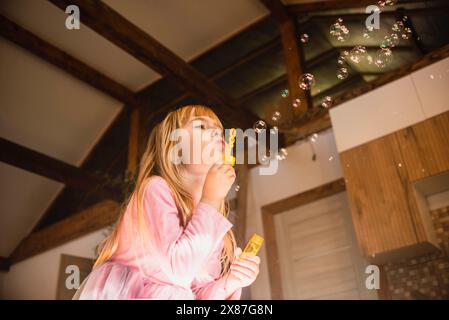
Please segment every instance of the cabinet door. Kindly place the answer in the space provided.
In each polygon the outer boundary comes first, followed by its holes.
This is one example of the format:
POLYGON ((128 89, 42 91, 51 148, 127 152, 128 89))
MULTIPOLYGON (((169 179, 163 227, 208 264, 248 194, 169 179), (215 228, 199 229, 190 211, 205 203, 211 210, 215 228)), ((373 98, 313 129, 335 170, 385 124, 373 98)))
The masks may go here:
POLYGON ((413 181, 449 170, 449 112, 434 117, 410 127, 399 131, 395 134, 399 143, 406 168, 408 172, 410 181, 413 181))
POLYGON ((364 254, 372 257, 378 254, 413 245, 419 242, 416 232, 409 201, 410 197, 408 193, 412 191, 408 183, 407 174, 395 135, 392 134, 370 142, 361 146, 343 152, 340 156, 346 182, 348 196, 357 237, 360 246, 364 254))

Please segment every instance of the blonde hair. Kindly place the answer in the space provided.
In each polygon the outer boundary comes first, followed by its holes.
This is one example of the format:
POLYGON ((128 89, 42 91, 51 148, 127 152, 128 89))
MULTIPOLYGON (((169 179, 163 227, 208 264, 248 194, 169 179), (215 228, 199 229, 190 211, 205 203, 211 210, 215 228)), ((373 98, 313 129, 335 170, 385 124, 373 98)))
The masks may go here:
MULTIPOLYGON (((182 167, 173 163, 171 150, 177 141, 171 141, 170 136, 173 130, 183 127, 192 117, 201 116, 210 117, 220 129, 224 129, 218 117, 210 108, 199 105, 188 105, 171 112, 151 132, 144 152, 140 161, 136 184, 133 192, 128 198, 122 208, 119 218, 111 234, 103 240, 98 249, 99 253, 94 268, 111 258, 118 248, 119 231, 123 224, 123 218, 127 204, 134 199, 135 210, 130 210, 136 214, 135 219, 130 219, 131 223, 130 229, 136 231, 142 243, 151 243, 152 240, 148 237, 149 231, 143 205, 145 182, 152 176, 156 175, 161 177, 166 181, 173 193, 178 210, 181 225, 185 228, 190 220, 194 207, 193 199, 187 188, 180 179, 182 167)), ((223 248, 220 256, 221 270, 220 277, 229 272, 230 265, 234 260, 234 252, 236 243, 233 231, 229 230, 225 236, 223 248)), ((229 214, 229 206, 227 201, 223 201, 219 210, 226 218, 229 214)))

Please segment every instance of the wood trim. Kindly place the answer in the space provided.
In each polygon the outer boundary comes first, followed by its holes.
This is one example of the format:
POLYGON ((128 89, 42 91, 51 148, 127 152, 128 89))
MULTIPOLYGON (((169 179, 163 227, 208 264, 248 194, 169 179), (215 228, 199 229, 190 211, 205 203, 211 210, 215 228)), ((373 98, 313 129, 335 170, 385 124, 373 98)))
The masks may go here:
POLYGON ((9 271, 11 263, 9 258, 5 257, 0 257, 0 271, 9 271))
POLYGON ((0 161, 8 164, 48 178, 65 184, 71 187, 93 193, 105 198, 120 199, 122 195, 121 189, 109 185, 105 179, 74 166, 36 151, 27 148, 14 143, 0 137, 0 161))
POLYGON ((248 189, 249 169, 247 165, 241 164, 243 165, 237 165, 237 182, 240 188, 237 194, 236 222, 237 228, 237 243, 242 246, 246 245, 247 240, 245 236, 247 217, 247 201, 248 189))
MULTIPOLYGON (((294 4, 290 5, 286 5, 287 9, 290 13, 301 14, 314 12, 318 12, 330 10, 345 9, 350 8, 361 7, 365 7, 371 5, 376 2, 372 0, 322 0, 324 1, 311 2, 294 4)), ((413 3, 426 2, 426 0, 401 0, 401 4, 409 3, 413 3)))
POLYGON ((139 124, 140 122, 139 117, 140 113, 138 109, 136 109, 131 111, 130 120, 130 129, 128 143, 128 158, 127 169, 129 173, 133 175, 137 174, 138 161, 139 145, 139 124))
POLYGON ((345 191, 345 183, 343 178, 342 178, 306 191, 282 200, 266 205, 261 208, 264 233, 268 264, 269 277, 271 292, 271 298, 277 300, 283 299, 283 293, 280 266, 275 227, 274 216, 281 213, 299 206, 301 206, 338 193, 345 191))
POLYGON ((46 61, 54 65, 82 81, 131 107, 138 107, 143 104, 135 98, 134 93, 124 86, 120 84, 86 64, 54 46, 31 33, 0 14, 0 34, 7 39, 46 61))
POLYGON ((16 263, 68 242, 95 231, 99 230, 112 224, 116 221, 119 215, 120 206, 117 202, 110 200, 105 200, 95 205, 41 230, 30 234, 24 239, 10 256, 11 263, 16 263))
POLYGON ((69 5, 77 5, 82 13, 82 22, 87 26, 163 76, 172 81, 188 92, 215 106, 215 110, 222 118, 232 120, 242 128, 252 127, 252 125, 257 119, 253 114, 240 107, 234 100, 210 80, 155 39, 130 22, 102 1, 84 0, 48 0, 63 11, 69 5))

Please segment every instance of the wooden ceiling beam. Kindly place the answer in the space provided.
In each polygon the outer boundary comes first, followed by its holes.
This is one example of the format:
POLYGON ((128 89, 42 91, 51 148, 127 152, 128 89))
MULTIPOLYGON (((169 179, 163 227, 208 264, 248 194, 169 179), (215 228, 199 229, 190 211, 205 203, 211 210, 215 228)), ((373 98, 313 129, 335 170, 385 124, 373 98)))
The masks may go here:
POLYGON ((74 166, 36 151, 27 148, 14 143, 0 137, 0 161, 8 164, 62 183, 73 188, 93 193, 105 198, 117 199, 121 199, 122 193, 120 189, 109 185, 104 179, 74 166))
MULTIPOLYGON (((364 7, 375 4, 377 1, 369 0, 322 0, 324 1, 319 1, 286 5, 288 12, 298 14, 327 11, 334 10, 354 8, 360 7, 364 7)), ((401 4, 415 3, 426 2, 426 0, 401 0, 400 3, 401 4)))
POLYGON ((10 20, 2 15, 0 15, 0 35, 46 61, 54 65, 82 81, 94 87, 99 90, 131 107, 138 107, 143 104, 134 96, 134 93, 124 86, 120 84, 86 64, 54 46, 38 37, 10 20))
POLYGON ((55 223, 41 230, 33 232, 24 239, 21 242, 11 255, 9 259, 12 264, 19 262, 36 255, 93 232, 109 226, 116 222, 120 213, 120 204, 111 200, 105 200, 79 212, 65 219, 55 223))
POLYGON ((89 27, 161 75, 174 82, 180 87, 210 104, 222 118, 230 120, 242 128, 250 127, 257 119, 253 114, 240 107, 235 101, 210 80, 155 39, 130 22, 117 12, 103 2, 95 0, 48 0, 64 11, 68 5, 77 5, 80 9, 82 23, 89 27))
POLYGON ((11 263, 10 259, 6 257, 0 257, 0 271, 9 271, 11 263))
POLYGON ((281 37, 286 69, 290 101, 292 105, 297 100, 301 101, 300 107, 292 108, 293 116, 300 116, 306 113, 308 109, 312 107, 312 104, 309 91, 306 91, 300 88, 298 84, 300 76, 305 73, 305 67, 304 54, 297 36, 298 35, 294 18, 289 15, 280 0, 261 0, 270 11, 273 16, 277 18, 281 37))

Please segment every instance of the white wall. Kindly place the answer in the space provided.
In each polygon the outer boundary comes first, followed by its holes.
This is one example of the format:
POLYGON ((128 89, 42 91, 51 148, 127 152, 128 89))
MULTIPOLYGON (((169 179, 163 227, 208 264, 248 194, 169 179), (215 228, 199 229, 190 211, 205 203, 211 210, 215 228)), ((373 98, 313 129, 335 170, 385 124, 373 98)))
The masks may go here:
POLYGON ((417 71, 409 75, 347 102, 330 110, 330 116, 339 153, 407 127, 449 110, 449 57, 417 71))
POLYGON ((0 299, 56 299, 57 285, 61 254, 65 254, 89 258, 95 258, 95 249, 98 244, 105 236, 107 228, 97 231, 48 251, 13 265, 8 272, 0 272, 0 299))
MULTIPOLYGON (((302 143, 289 147, 287 159, 279 162, 278 172, 274 175, 268 176, 260 175, 257 167, 250 170, 250 174, 248 190, 247 224, 246 236, 247 240, 253 233, 257 233, 263 236, 263 226, 261 214, 261 207, 265 205, 311 189, 342 177, 342 172, 332 130, 331 129, 319 134, 317 141, 314 145, 317 157, 316 161, 312 161, 312 152, 309 143, 302 143), (329 160, 332 155, 333 159, 329 160)), ((271 299, 266 253, 266 249, 263 245, 260 254, 261 259, 260 272, 258 277, 255 282, 251 285, 251 299, 271 299)))

